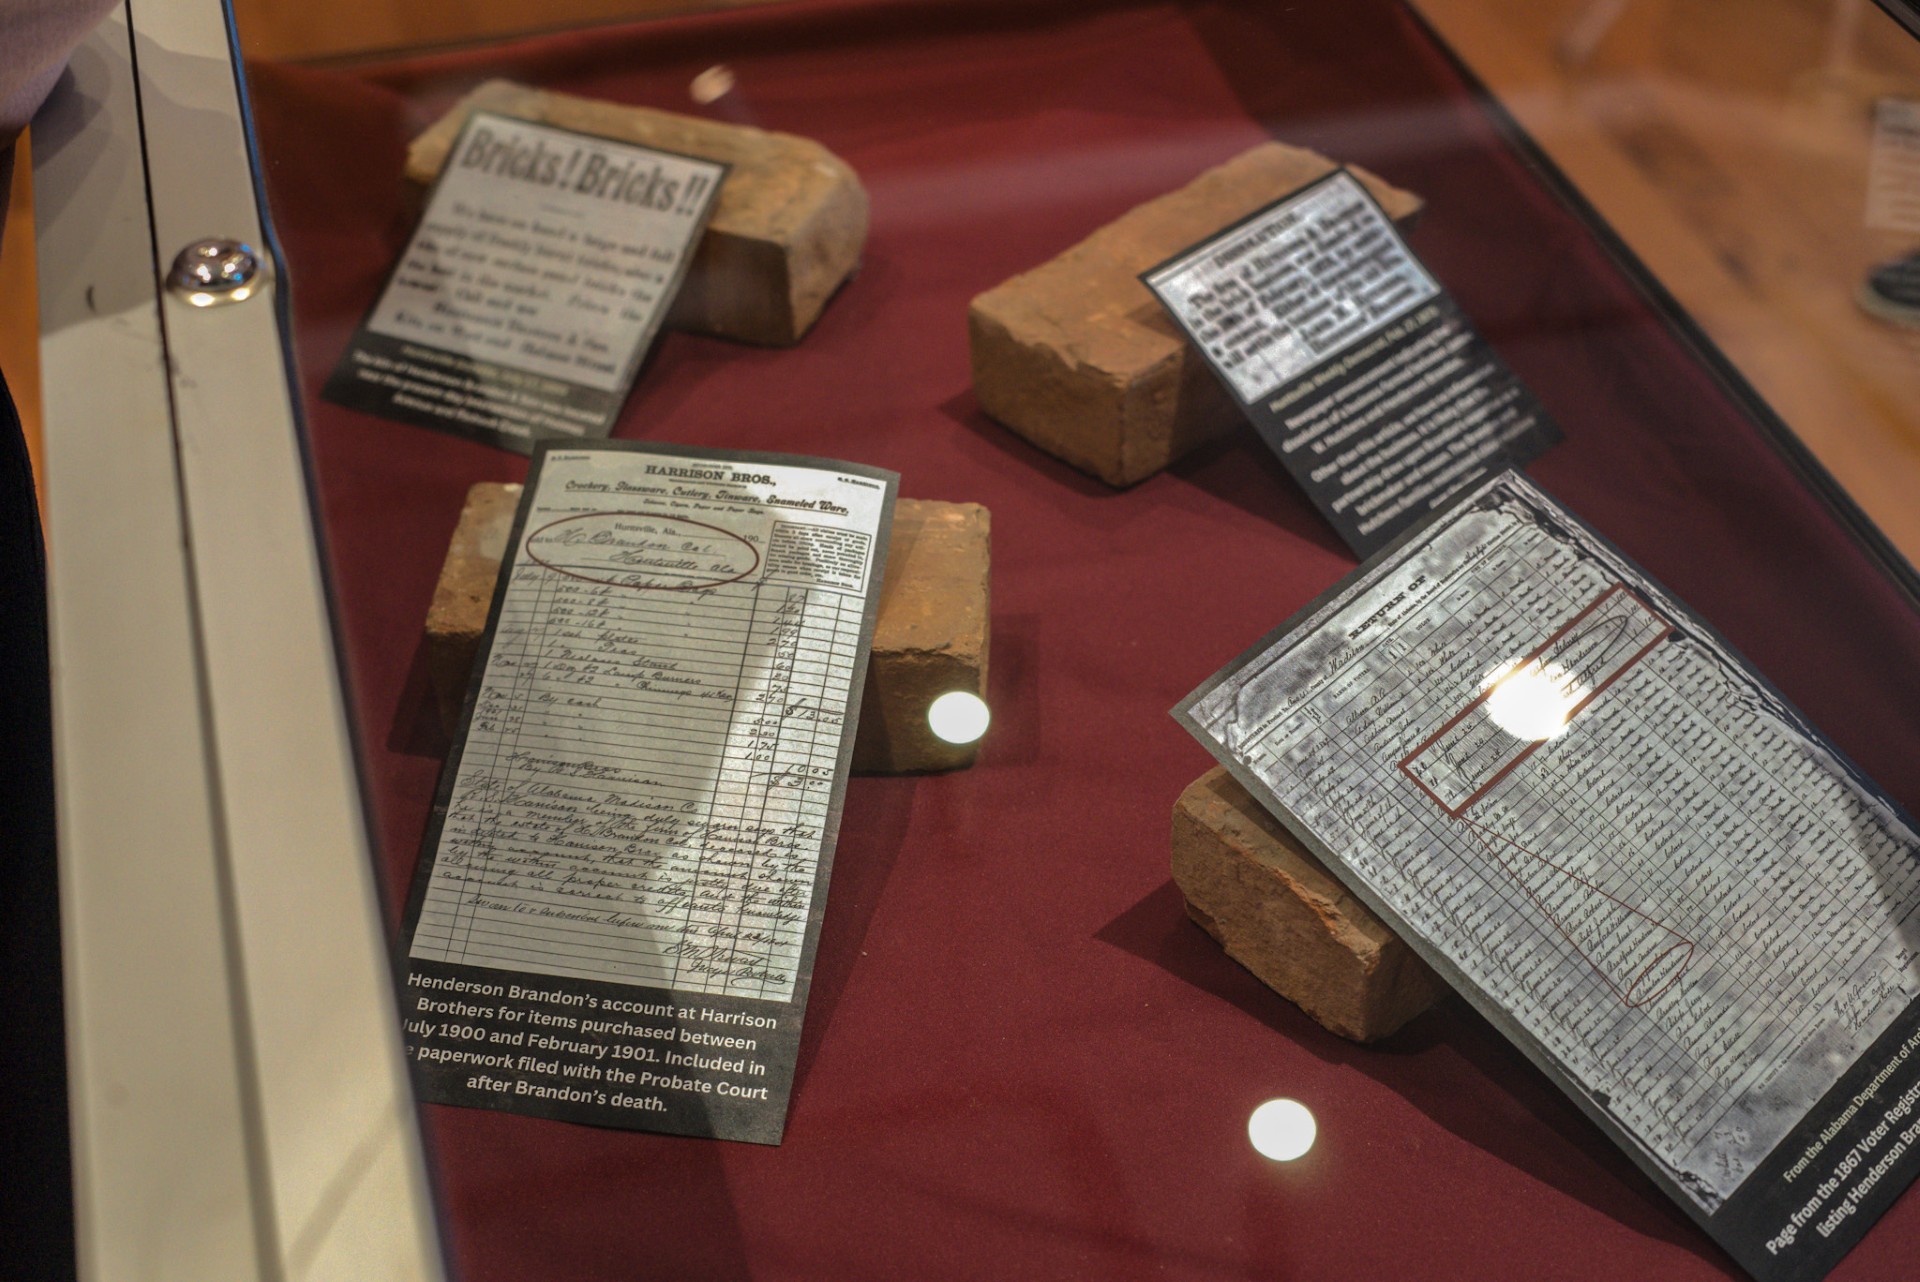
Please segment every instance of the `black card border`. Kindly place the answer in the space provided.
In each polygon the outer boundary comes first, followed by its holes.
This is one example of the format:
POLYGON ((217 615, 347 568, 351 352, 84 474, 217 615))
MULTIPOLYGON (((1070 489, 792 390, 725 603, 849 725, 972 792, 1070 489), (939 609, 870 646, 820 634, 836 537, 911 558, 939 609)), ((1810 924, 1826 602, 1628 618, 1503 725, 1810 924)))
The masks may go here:
POLYGON ((1824 749, 1864 792, 1886 805, 1895 818, 1920 833, 1910 814, 1831 741, 1734 645, 1597 530, 1516 468, 1506 468, 1465 490, 1415 523, 1235 657, 1174 706, 1169 714, 1339 880, 1537 1068, 1696 1225, 1762 1282, 1815 1282, 1857 1244, 1920 1172, 1920 1145, 1905 1153, 1896 1175, 1874 1191, 1874 1213, 1853 1218, 1826 1243, 1828 1249, 1804 1259, 1776 1260, 1764 1255, 1764 1243, 1723 1232, 1756 1195, 1755 1183, 1792 1159, 1795 1147, 1847 1098, 1886 1046, 1920 1022, 1920 999, 1916 999, 1864 1050, 1714 1212, 1707 1212, 1695 1202, 1625 1128, 1594 1102, 1554 1055, 1385 902, 1248 768, 1193 717, 1192 706, 1344 600, 1356 594, 1409 547, 1499 486, 1517 484, 1522 494, 1659 591, 1658 605, 1679 632, 1693 632, 1726 651, 1744 676, 1776 700, 1804 735, 1824 749))
MULTIPOLYGON (((462 763, 479 690, 545 459, 551 451, 619 452, 746 465, 762 464, 843 473, 879 482, 883 488, 882 505, 870 565, 853 678, 850 683, 832 793, 822 827, 821 850, 793 997, 781 1005, 794 1021, 792 1035, 797 1049, 802 1037, 816 953, 825 916, 832 866, 840 829, 898 493, 899 474, 869 465, 785 453, 741 451, 643 441, 594 439, 536 441, 489 606, 488 617, 464 691, 458 724, 438 781, 428 823, 417 854, 395 954, 396 981, 404 1011, 406 978, 411 968, 410 948, 435 864, 453 789, 462 763)), ((781 1126, 791 1109, 792 1076, 782 1086, 781 1126)), ((637 989, 675 993, 677 989, 622 984, 637 989)), ((505 975, 534 973, 484 967, 505 975)))

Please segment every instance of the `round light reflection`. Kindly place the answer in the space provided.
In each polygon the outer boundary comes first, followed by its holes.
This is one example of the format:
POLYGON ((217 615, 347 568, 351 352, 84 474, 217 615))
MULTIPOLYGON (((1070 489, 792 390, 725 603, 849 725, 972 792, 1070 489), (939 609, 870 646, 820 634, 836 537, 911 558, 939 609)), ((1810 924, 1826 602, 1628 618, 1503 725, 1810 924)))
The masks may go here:
POLYGON ((1549 740, 1564 732, 1575 708, 1589 693, 1581 683, 1557 664, 1530 663, 1493 682, 1485 706, 1487 716, 1500 728, 1518 739, 1529 741, 1549 740))
POLYGON ((716 64, 696 75, 690 83, 689 94, 693 101, 702 105, 710 105, 731 92, 736 87, 736 75, 726 64, 716 64))
POLYGON ((1255 1109, 1249 1118, 1248 1133, 1251 1144, 1258 1153, 1274 1161, 1292 1161, 1302 1156, 1312 1148, 1317 1135, 1317 1125, 1312 1112, 1296 1100, 1277 1098, 1265 1102, 1255 1109))
POLYGON ((927 715, 929 727, 937 737, 951 744, 962 745, 973 743, 983 736, 990 722, 990 712, 986 704, 977 695, 963 691, 954 691, 939 696, 929 707, 927 715))
POLYGON ((203 291, 195 291, 185 295, 185 301, 196 308, 204 308, 223 303, 244 301, 253 295, 254 290, 251 285, 242 285, 228 292, 214 293, 203 291))

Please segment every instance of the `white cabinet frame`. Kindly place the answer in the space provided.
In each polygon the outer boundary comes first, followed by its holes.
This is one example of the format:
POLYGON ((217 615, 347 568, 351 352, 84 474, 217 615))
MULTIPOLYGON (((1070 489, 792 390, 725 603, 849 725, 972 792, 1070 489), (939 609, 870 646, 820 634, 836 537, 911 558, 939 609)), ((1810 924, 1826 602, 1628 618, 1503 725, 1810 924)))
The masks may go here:
POLYGON ((215 0, 131 0, 77 51, 68 77, 33 128, 41 303, 58 823, 78 1253, 85 1279, 435 1280, 444 1272, 403 1054, 362 809, 273 280, 245 302, 198 308, 160 286, 178 248, 211 236, 268 248, 227 15, 215 0))

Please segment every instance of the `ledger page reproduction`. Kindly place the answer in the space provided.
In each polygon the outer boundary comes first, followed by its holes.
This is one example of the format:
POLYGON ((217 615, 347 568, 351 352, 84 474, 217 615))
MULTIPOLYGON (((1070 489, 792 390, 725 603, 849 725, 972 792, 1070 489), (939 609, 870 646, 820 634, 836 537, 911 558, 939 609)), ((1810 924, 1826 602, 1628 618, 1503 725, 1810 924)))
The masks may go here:
POLYGON ((1763 1278, 1819 1277, 1911 1178, 1920 1147, 1920 1039, 1913 1009, 1920 930, 1920 842, 1907 818, 1689 611, 1526 480, 1507 472, 1453 504, 1255 647, 1177 708, 1174 714, 1341 877, 1551 1075, 1748 1268, 1763 1278))
POLYGON ((409 911, 403 1013, 423 1098, 619 1126, 777 1143, 782 1128, 856 724, 895 493, 893 474, 853 464, 617 443, 539 447, 522 501, 459 741, 449 760, 409 911))

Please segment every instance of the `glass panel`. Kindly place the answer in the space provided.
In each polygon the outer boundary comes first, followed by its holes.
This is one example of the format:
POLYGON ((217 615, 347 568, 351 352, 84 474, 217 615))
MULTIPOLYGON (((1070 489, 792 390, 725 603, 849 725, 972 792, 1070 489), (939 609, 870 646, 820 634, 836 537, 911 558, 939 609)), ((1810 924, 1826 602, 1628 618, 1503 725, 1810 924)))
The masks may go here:
MULTIPOLYGON (((1215 229, 1194 213, 1142 215, 1106 268, 1028 282, 1031 314, 1079 325, 996 347, 995 313, 969 304, 1132 211, 1273 139, 1369 171, 1423 263, 1565 432, 1527 474, 1686 602, 1908 810, 1920 807, 1920 622, 1911 570, 1854 504, 1915 548, 1913 339, 1854 300, 1873 267, 1920 245, 1905 208, 1920 54, 1887 18, 1861 5, 1398 3, 1001 4, 812 0, 661 15, 587 7, 541 20, 592 25, 527 36, 516 12, 430 28, 413 12, 253 4, 238 14, 265 183, 290 288, 293 350, 390 925, 398 929, 450 741, 424 627, 470 487, 525 479, 520 453, 348 408, 320 395, 419 222, 427 167, 408 174, 408 145, 488 79, 810 139, 852 168, 871 210, 857 270, 794 335, 685 304, 640 371, 613 435, 640 442, 826 456, 898 471, 903 497, 983 504, 992 514, 990 727, 970 768, 854 778, 848 790, 788 1128, 778 1149, 650 1135, 427 1105, 428 1146, 457 1272, 472 1278, 672 1276, 1390 1276, 1706 1276, 1732 1267, 1514 1048, 1459 1001, 1443 1001, 1374 1048, 1340 1038, 1259 983, 1196 924, 1168 872, 1169 810, 1211 762, 1166 711, 1232 657, 1347 574, 1357 562, 1257 435, 1235 419, 1133 274, 1215 229), (1161 352, 1175 373, 1156 386, 1123 353, 1161 352)), ((1917 1231, 1909 1198, 1849 1258, 1856 1277, 1901 1277, 1917 1231)))
POLYGON ((1421 9, 1696 321, 1910 559, 1920 544, 1920 517, 1910 500, 1912 467, 1920 452, 1920 372, 1908 258, 1920 248, 1920 170, 1911 123, 1920 97, 1920 46, 1869 0, 1759 5, 1429 0, 1421 9))

